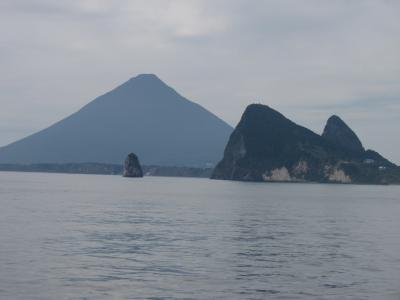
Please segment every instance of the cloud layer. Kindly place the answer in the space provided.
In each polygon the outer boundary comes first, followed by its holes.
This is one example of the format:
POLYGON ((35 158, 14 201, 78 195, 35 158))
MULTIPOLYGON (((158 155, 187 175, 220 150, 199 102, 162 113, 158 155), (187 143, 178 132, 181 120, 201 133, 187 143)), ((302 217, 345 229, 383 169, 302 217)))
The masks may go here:
POLYGON ((0 146, 43 128, 75 111, 92 99, 139 73, 155 73, 185 96, 206 107, 233 125, 237 123, 247 103, 259 102, 271 105, 299 123, 321 132, 326 119, 333 113, 342 116, 359 135, 366 147, 376 149, 400 164, 398 129, 400 125, 400 1, 356 0, 296 0, 257 1, 233 0, 194 1, 190 0, 123 0, 119 1, 103 0, 1 0, 0 5, 0 91, 0 146))

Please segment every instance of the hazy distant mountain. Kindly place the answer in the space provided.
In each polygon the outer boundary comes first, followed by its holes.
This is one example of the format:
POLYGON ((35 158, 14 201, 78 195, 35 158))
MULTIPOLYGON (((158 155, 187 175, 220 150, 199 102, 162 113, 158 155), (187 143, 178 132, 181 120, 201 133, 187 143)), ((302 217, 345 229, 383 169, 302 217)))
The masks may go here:
POLYGON ((375 184, 400 183, 400 169, 377 153, 371 150, 365 151, 355 133, 338 117, 334 116, 329 119, 322 136, 294 123, 270 107, 258 104, 254 104, 247 107, 239 123, 233 132, 226 147, 223 160, 216 167, 212 175, 213 179, 222 179, 252 181, 282 181, 301 182, 305 181, 320 182, 351 183, 371 183, 375 184))
POLYGON ((131 79, 115 89, 97 98, 77 112, 57 123, 39 132, 4 147, 0 148, 0 163, 50 163, 85 162, 122 163, 128 153, 135 152, 143 164, 191 166, 204 166, 209 163, 214 164, 220 159, 225 145, 232 130, 229 125, 199 105, 192 102, 179 95, 176 91, 162 82, 157 76, 150 74, 143 74, 131 79))

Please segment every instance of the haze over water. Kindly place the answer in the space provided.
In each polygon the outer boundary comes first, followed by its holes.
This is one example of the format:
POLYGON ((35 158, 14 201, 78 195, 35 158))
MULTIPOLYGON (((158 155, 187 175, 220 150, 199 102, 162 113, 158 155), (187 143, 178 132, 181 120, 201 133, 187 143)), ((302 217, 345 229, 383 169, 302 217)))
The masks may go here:
POLYGON ((146 177, 142 179, 128 179, 117 176, 76 175, 0 172, 0 299, 400 299, 400 186, 382 186, 250 183, 181 178, 146 177))

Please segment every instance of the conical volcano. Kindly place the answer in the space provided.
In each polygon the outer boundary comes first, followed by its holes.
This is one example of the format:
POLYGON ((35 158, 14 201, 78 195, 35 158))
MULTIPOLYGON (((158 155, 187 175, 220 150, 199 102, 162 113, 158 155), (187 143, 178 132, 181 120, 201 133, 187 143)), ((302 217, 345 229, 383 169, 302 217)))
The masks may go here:
POLYGON ((143 164, 187 166, 203 166, 216 163, 220 159, 226 142, 232 129, 229 125, 199 105, 183 97, 153 74, 143 74, 129 80, 111 91, 95 99, 80 110, 61 121, 39 132, 4 147, 0 148, 0 163, 52 163, 85 162, 122 163, 127 153, 133 151, 139 155, 143 164))

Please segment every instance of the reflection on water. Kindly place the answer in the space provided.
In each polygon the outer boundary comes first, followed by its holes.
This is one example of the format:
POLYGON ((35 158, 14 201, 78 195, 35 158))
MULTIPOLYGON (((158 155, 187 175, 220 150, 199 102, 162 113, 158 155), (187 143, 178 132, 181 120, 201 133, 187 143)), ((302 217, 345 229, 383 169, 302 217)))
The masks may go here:
POLYGON ((73 175, 21 173, 0 173, 0 299, 400 299, 400 187, 294 184, 262 184, 175 178, 158 178, 128 179, 116 176, 73 175))

